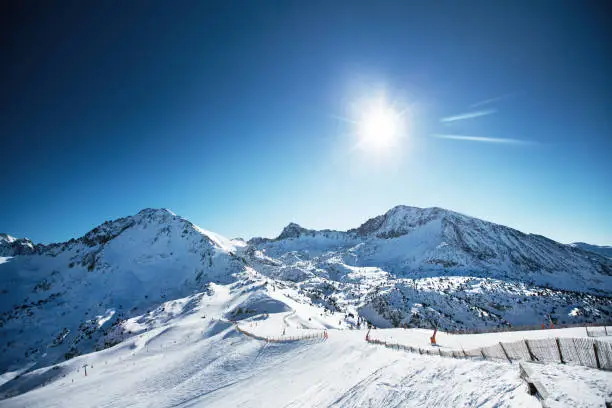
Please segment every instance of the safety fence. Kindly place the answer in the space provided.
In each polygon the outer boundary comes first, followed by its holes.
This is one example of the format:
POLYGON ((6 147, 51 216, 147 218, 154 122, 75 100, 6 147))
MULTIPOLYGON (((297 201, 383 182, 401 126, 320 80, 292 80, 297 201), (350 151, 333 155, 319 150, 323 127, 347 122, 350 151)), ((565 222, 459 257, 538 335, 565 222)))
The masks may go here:
POLYGON ((243 329, 239 326, 236 322, 232 321, 237 331, 245 335, 254 339, 268 342, 277 343, 284 343, 289 342, 304 341, 325 340, 328 336, 326 331, 302 335, 290 336, 284 336, 272 337, 260 336, 243 329))
MULTIPOLYGON (((601 322, 599 323, 583 323, 561 324, 557 324, 553 325, 549 324, 525 325, 479 328, 468 328, 452 330, 452 329, 445 330, 446 333, 451 334, 475 334, 499 332, 534 331, 532 330, 551 329, 555 329, 584 327, 587 331, 587 335, 591 332, 597 332, 606 330, 612 336, 612 328, 609 330, 605 328, 612 326, 609 322, 601 322)), ((603 336, 607 334, 597 334, 597 336, 603 336)))
POLYGON ((612 335, 612 327, 609 331, 606 326, 602 326, 604 327, 585 327, 586 333, 588 337, 599 337, 608 336, 612 335))
POLYGON ((486 347, 463 350, 425 349, 418 347, 389 343, 366 336, 366 341, 372 344, 384 345, 385 347, 428 355, 435 355, 445 357, 493 360, 504 360, 509 362, 518 361, 528 361, 545 363, 549 362, 578 365, 605 370, 612 370, 612 343, 588 338, 554 338, 523 340, 512 342, 502 342, 486 347))

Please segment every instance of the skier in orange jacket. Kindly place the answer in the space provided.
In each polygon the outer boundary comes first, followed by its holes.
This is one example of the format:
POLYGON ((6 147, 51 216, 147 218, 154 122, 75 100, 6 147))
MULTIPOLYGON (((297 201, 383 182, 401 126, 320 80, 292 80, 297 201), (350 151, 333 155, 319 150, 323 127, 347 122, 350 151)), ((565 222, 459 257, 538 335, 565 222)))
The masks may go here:
POLYGON ((433 334, 430 338, 430 341, 432 345, 437 345, 436 340, 437 328, 436 326, 433 334))

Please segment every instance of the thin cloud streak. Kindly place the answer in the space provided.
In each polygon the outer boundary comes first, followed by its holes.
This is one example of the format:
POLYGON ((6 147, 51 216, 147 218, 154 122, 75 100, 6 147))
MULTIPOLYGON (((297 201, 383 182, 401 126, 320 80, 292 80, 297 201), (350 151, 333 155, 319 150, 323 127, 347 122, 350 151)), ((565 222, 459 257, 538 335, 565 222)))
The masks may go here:
POLYGON ((482 110, 471 112, 469 112, 444 118, 440 119, 440 121, 445 123, 469 119, 490 115, 495 113, 498 111, 495 109, 488 109, 486 110, 482 110))
POLYGON ((536 144, 535 142, 517 139, 507 138, 497 138, 474 136, 461 135, 447 134, 432 134, 431 136, 436 138, 445 139, 465 141, 481 142, 490 143, 506 144, 523 145, 532 145, 536 144))
POLYGON ((511 93, 509 93, 505 94, 492 98, 480 101, 469 106, 470 108, 474 108, 485 105, 493 103, 513 96, 517 93, 515 92, 511 93))
POLYGON ((333 119, 336 119, 341 121, 353 124, 357 124, 358 122, 355 121, 345 117, 343 117, 336 115, 331 115, 329 116, 333 119))

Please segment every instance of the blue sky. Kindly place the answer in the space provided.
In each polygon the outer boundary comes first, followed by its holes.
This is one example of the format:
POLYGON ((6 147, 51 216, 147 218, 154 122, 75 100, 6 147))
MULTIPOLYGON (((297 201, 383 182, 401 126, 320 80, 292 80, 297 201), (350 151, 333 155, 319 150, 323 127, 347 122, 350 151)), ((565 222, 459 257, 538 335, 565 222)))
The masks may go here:
POLYGON ((610 116, 612 93, 612 31, 605 18, 605 2, 415 2, 295 1, 219 2, 112 1, 106 2, 16 2, 2 5, 3 62, 0 90, 0 126, 3 173, 0 206, 0 231, 49 243, 79 236, 105 220, 132 214, 145 207, 167 207, 205 228, 230 237, 275 236, 290 220, 311 228, 350 229, 398 204, 444 207, 565 242, 580 241, 612 245, 612 159, 612 126, 610 116), (408 108, 402 140, 384 153, 356 149, 355 105, 381 94, 396 107, 408 108))

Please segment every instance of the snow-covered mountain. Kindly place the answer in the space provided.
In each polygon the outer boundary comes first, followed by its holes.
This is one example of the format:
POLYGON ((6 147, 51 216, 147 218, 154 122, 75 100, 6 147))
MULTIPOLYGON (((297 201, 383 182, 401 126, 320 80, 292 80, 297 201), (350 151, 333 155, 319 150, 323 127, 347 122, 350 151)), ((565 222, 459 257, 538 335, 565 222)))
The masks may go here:
MULTIPOLYGON (((378 327, 438 325, 447 329, 477 328, 543 323, 550 316, 555 322, 568 323, 609 321, 612 310, 612 260, 595 253, 439 208, 419 208, 398 206, 350 231, 309 230, 290 223, 276 239, 230 240, 202 229, 167 210, 146 209, 133 216, 106 222, 83 236, 60 244, 42 245, 0 234, 0 373, 33 363, 42 366, 113 345, 136 332, 151 329, 150 322, 173 319, 173 300, 208 294, 212 285, 233 285, 235 292, 220 310, 221 317, 237 319, 257 313, 291 309, 286 304, 301 304, 321 319, 321 327, 357 327, 367 320, 378 327), (276 287, 291 291, 291 299, 277 300, 276 287)), ((181 303, 181 310, 191 308, 181 303)))
POLYGON ((597 293, 609 293, 612 289, 612 262, 576 247, 562 244, 538 235, 526 234, 510 228, 439 208, 421 208, 397 206, 383 215, 370 219, 359 227, 346 232, 307 230, 294 223, 289 224, 275 240, 254 239, 249 242, 275 256, 298 251, 318 255, 333 250, 342 255, 344 260, 353 266, 372 266, 381 267, 397 276, 421 276, 425 274, 439 275, 448 273, 484 277, 510 277, 562 289, 581 290, 597 293))
POLYGON ((569 245, 575 247, 592 252, 596 253, 609 258, 612 258, 612 246, 601 246, 589 244, 581 242, 576 242, 569 245))
POLYGON ((209 282, 226 283, 234 280, 233 275, 246 269, 244 263, 233 254, 235 248, 232 242, 202 229, 166 210, 146 209, 135 215, 102 224, 80 238, 59 244, 33 246, 29 240, 19 240, 3 235, 3 256, 0 260, 0 366, 4 371, 27 360, 35 360, 40 363, 53 362, 109 345, 106 336, 114 325, 129 317, 144 313, 167 300, 180 298, 205 290, 209 282))
POLYGON ((22 255, 26 255, 34 252, 34 245, 29 239, 25 238, 18 239, 7 234, 0 233, 0 256, 5 257, 9 256, 22 255))
POLYGON ((608 320, 611 312, 612 262, 605 257, 537 235, 526 234, 510 228, 439 208, 421 208, 397 206, 383 215, 370 219, 359 227, 348 231, 308 230, 293 223, 288 225, 276 239, 255 238, 249 241, 247 258, 254 268, 268 276, 291 281, 314 301, 324 304, 333 311, 351 308, 379 326, 402 325, 422 326, 439 325, 450 330, 468 327, 538 324, 548 321, 550 316, 556 321, 565 323, 608 320))

